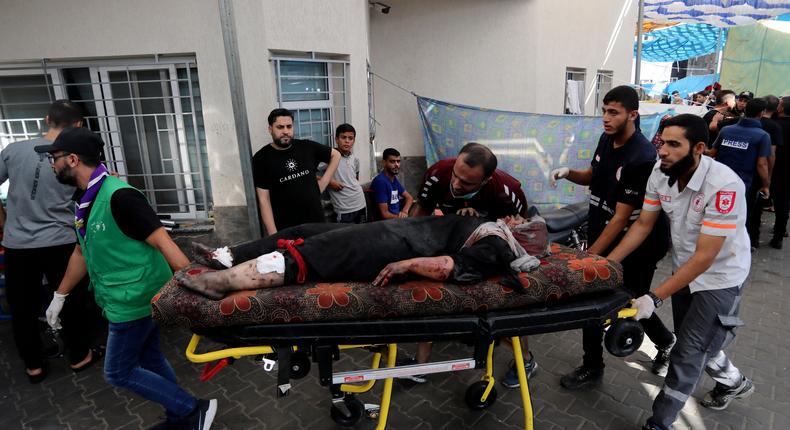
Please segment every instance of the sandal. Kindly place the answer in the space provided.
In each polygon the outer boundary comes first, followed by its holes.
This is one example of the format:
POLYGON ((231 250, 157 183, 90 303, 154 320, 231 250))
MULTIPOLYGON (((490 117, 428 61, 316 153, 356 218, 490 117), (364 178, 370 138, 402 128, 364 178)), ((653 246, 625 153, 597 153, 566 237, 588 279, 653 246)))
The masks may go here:
POLYGON ((31 384, 36 384, 40 383, 45 380, 48 375, 48 367, 45 362, 41 367, 41 373, 34 375, 32 375, 25 371, 26 376, 27 375, 28 379, 31 384))
POLYGON ((72 367, 70 366, 71 370, 76 374, 81 372, 89 368, 94 364, 98 362, 103 360, 104 354, 104 350, 97 348, 91 348, 90 350, 91 354, 91 358, 88 362, 77 368, 72 367))

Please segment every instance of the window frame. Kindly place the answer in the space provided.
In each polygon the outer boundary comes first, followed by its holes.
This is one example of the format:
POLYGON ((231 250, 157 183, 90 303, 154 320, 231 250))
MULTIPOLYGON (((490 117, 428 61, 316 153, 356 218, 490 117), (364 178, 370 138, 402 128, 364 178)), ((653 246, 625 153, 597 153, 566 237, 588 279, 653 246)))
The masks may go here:
POLYGON ((606 94, 601 91, 601 84, 604 78, 609 78, 609 89, 607 92, 612 89, 614 82, 614 70, 597 70, 596 77, 596 99, 595 112, 600 114, 603 103, 603 99, 606 94))
MULTIPOLYGON (((270 61, 273 65, 275 83, 277 91, 277 103, 279 107, 287 109, 294 113, 294 138, 308 137, 297 134, 300 129, 299 118, 301 111, 326 110, 329 124, 328 136, 320 131, 326 141, 321 143, 334 147, 334 130, 341 123, 350 123, 350 117, 348 91, 349 68, 350 62, 345 59, 340 59, 329 56, 324 56, 314 53, 309 53, 305 55, 290 55, 286 53, 279 53, 273 52, 270 61), (320 63, 325 65, 326 75, 321 77, 327 80, 327 100, 295 101, 283 101, 283 78, 288 76, 283 76, 281 67, 283 61, 292 62, 320 63), (333 75, 333 65, 341 65, 343 74, 333 75), (338 105, 335 101, 335 97, 341 97, 342 104, 338 105), (338 118, 337 109, 342 113, 342 118, 338 118), (335 81, 341 81, 340 89, 335 81)), ((312 125, 310 127, 311 133, 310 137, 314 136, 312 125)))
MULTIPOLYGON (((144 192, 156 210, 155 192, 176 192, 176 201, 156 211, 175 220, 207 220, 213 207, 207 170, 205 166, 205 139, 200 136, 206 131, 201 128, 202 108, 198 110, 199 96, 194 90, 199 81, 195 74, 197 63, 194 57, 153 55, 134 58, 28 62, 30 63, 0 63, 0 76, 39 75, 49 75, 47 84, 54 94, 55 99, 67 99, 67 86, 80 86, 91 87, 92 96, 73 101, 95 106, 96 117, 87 112, 86 120, 95 119, 99 129, 93 131, 101 134, 104 141, 108 167, 118 172, 121 178, 128 178, 123 142, 120 139, 120 128, 113 101, 119 97, 112 97, 110 73, 115 71, 160 70, 160 85, 168 85, 168 95, 163 91, 161 98, 164 104, 165 128, 160 130, 161 119, 156 118, 157 132, 167 132, 167 142, 157 142, 163 149, 168 144, 170 158, 160 160, 164 166, 165 162, 173 164, 169 174, 175 180, 175 188, 158 189, 152 186, 154 174, 150 171, 152 160, 140 148, 145 186, 144 192), (88 69, 89 81, 67 84, 63 74, 69 69, 88 69), (179 72, 186 69, 186 78, 179 78, 179 72), (187 134, 194 135, 194 144, 187 139, 187 134), (186 102, 190 105, 188 113, 181 104, 186 102), (166 80, 161 74, 165 69, 169 75, 166 80), (192 130, 186 128, 188 116, 192 130), (187 88, 181 89, 182 84, 186 84, 187 88), (198 202, 198 191, 202 196, 198 202), (190 153, 194 149, 194 158, 190 153)), ((21 140, 17 135, 0 135, 0 145, 21 140)), ((139 105, 140 100, 131 93, 131 103, 139 105)), ((137 132, 137 145, 145 147, 144 141, 139 141, 141 133, 137 132)), ((31 119, 43 122, 43 117, 31 119)), ((39 132, 29 138, 41 136, 39 132)))
MULTIPOLYGON (((24 140, 28 140, 41 136, 40 131, 44 130, 44 118, 4 119, 2 110, 0 110, 0 123, 8 121, 22 121, 23 131, 22 135, 13 133, 9 124, 8 134, 2 133, 3 128, 0 128, 0 151, 11 143, 24 140), (28 132, 26 123, 29 121, 36 121, 40 132, 28 132), (21 138, 13 138, 16 136, 21 136, 21 138)), ((60 74, 58 70, 46 69, 24 68, 16 68, 0 69, 0 77, 17 76, 49 76, 45 79, 54 94, 54 99, 50 99, 50 104, 56 100, 64 99, 66 98, 60 74)))
POLYGON ((581 116, 585 115, 585 106, 584 97, 586 90, 586 82, 587 72, 586 68, 576 67, 566 67, 564 76, 565 76, 563 87, 564 91, 563 104, 563 114, 567 114, 581 116), (582 82, 582 91, 580 95, 580 107, 581 111, 578 115, 568 113, 568 97, 567 82, 570 81, 582 82), (581 75, 581 79, 573 79, 577 75, 581 75))

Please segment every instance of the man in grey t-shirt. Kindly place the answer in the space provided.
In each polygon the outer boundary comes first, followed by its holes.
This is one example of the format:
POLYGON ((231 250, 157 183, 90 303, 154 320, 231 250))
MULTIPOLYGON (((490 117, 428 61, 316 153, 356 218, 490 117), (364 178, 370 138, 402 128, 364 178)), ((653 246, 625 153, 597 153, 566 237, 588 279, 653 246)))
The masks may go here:
MULTIPOLYGON (((12 326, 16 346, 26 368, 26 373, 31 383, 42 382, 47 373, 43 357, 43 348, 39 332, 38 318, 42 308, 42 280, 45 276, 50 287, 56 288, 63 277, 76 242, 72 196, 76 189, 58 182, 46 154, 39 154, 34 151, 35 145, 50 144, 65 126, 82 126, 82 117, 77 106, 66 100, 58 100, 50 106, 46 120, 49 130, 43 137, 9 144, 0 154, 0 184, 9 180, 7 209, 0 204, 0 229, 3 233, 2 244, 6 249, 6 290, 12 316, 12 326)), ((91 320, 94 315, 87 307, 93 304, 87 293, 87 283, 84 279, 80 286, 73 291, 65 302, 62 317, 65 323, 62 334, 68 349, 71 368, 77 373, 102 358, 99 353, 90 349, 91 320)))
MULTIPOLYGON (((336 127, 335 138, 336 146, 342 157, 337 169, 328 185, 328 191, 334 210, 337 215, 336 222, 341 223, 363 223, 367 221, 366 204, 363 190, 359 182, 359 159, 352 154, 356 136, 355 128, 349 124, 345 123, 336 127)), ((320 163, 319 171, 322 175, 327 167, 326 163, 320 163)))

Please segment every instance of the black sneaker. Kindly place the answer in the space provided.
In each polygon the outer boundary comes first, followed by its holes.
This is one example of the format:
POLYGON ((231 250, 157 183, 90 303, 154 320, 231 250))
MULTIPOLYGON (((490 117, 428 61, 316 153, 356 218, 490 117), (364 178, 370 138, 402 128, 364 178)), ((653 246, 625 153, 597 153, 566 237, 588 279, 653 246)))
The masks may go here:
POLYGON ((658 348, 658 351, 653 361, 651 372, 661 377, 665 377, 668 369, 671 350, 676 343, 677 339, 673 333, 672 338, 672 342, 667 346, 662 348, 658 348))
POLYGON ((736 387, 728 387, 717 382, 713 390, 707 393, 704 398, 700 403, 701 405, 714 410, 721 410, 726 409, 731 402, 736 399, 746 398, 752 394, 755 389, 752 381, 743 376, 740 384, 736 387))
POLYGON ((774 237, 770 242, 770 246, 775 249, 781 250, 782 248, 782 238, 778 238, 774 237))
POLYGON ((577 390, 593 386, 598 384, 602 381, 604 373, 604 368, 594 369, 587 368, 584 366, 580 366, 572 372, 561 377, 560 383, 565 388, 571 390, 577 390))
POLYGON ((217 400, 213 399, 207 400, 199 399, 196 409, 188 416, 184 420, 183 430, 209 430, 217 412, 217 400))
MULTIPOLYGON (((423 384, 427 382, 426 375, 422 374, 416 375, 402 376, 398 378, 412 381, 419 384, 423 384)), ((403 366, 420 364, 413 356, 408 358, 402 359, 397 361, 396 364, 397 367, 403 366)))

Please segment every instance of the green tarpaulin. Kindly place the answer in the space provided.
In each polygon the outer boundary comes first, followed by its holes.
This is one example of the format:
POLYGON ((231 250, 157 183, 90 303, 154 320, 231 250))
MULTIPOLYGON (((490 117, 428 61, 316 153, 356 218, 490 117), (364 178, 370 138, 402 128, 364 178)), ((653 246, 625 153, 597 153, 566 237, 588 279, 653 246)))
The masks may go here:
POLYGON ((779 96, 790 95, 790 22, 780 21, 768 21, 753 25, 730 28, 727 44, 724 53, 720 81, 722 88, 731 89, 738 93, 742 91, 753 91, 758 97, 770 94, 779 96))

